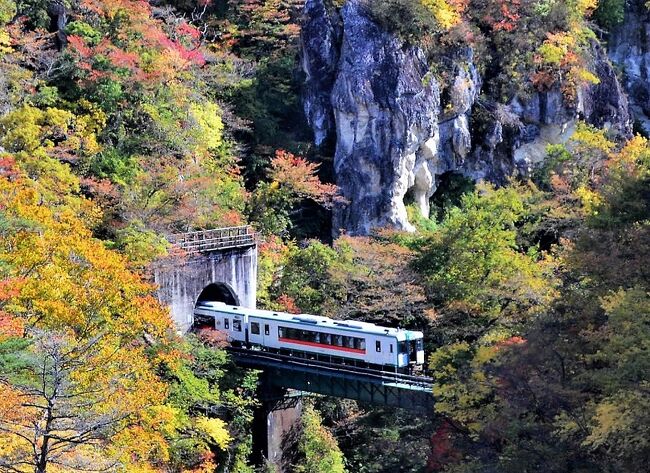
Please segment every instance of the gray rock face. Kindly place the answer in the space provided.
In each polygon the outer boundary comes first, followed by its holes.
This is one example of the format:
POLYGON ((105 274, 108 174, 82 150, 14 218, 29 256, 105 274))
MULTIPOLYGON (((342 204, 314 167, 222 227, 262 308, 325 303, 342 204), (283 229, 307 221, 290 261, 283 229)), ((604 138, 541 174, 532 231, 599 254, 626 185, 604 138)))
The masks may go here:
POLYGON ((625 89, 629 95, 630 106, 638 123, 650 134, 650 13, 645 5, 645 0, 631 0, 626 3, 626 10, 623 23, 613 31, 609 39, 609 57, 623 72, 625 89))
POLYGON ((631 120, 627 97, 604 50, 597 42, 592 45, 592 71, 599 80, 597 84, 589 85, 578 91, 576 103, 569 107, 565 102, 562 93, 558 90, 535 94, 530 100, 522 102, 515 98, 509 105, 509 109, 520 122, 512 144, 513 164, 521 174, 529 174, 535 166, 546 157, 546 145, 566 142, 573 134, 577 120, 581 119, 594 126, 611 129, 614 134, 623 137, 629 137, 631 133, 631 120))
POLYGON ((346 202, 338 205, 334 212, 334 229, 343 229, 351 234, 367 234, 372 228, 388 226, 408 230, 413 229, 407 218, 404 197, 409 190, 423 213, 428 215, 430 197, 435 189, 434 183, 438 138, 439 93, 437 83, 427 77, 428 67, 420 49, 406 47, 395 37, 381 30, 366 14, 360 1, 350 0, 340 11, 342 33, 340 45, 335 44, 337 36, 336 23, 321 0, 308 0, 305 7, 305 21, 303 25, 303 62, 307 76, 304 100, 306 113, 314 130, 316 143, 321 143, 332 130, 330 117, 334 117, 336 137, 335 170, 337 183, 346 202), (335 79, 330 90, 332 64, 339 57, 335 67, 335 79), (340 48, 338 56, 334 51, 335 47, 340 48))
POLYGON ((322 0, 307 0, 305 4, 302 26, 303 35, 301 35, 302 67, 306 77, 303 98, 305 113, 308 123, 314 132, 315 145, 320 146, 334 129, 334 120, 330 97, 331 91, 336 77, 342 31, 338 14, 328 9, 322 0))
POLYGON ((440 131, 440 143, 438 153, 440 163, 438 167, 439 173, 462 168, 472 149, 472 138, 470 129, 471 115, 472 108, 478 97, 481 86, 481 79, 473 60, 473 51, 468 48, 459 53, 454 65, 455 72, 453 81, 450 88, 448 110, 441 118, 439 123, 440 131))
POLYGON ((592 47, 594 62, 593 70, 600 82, 587 88, 580 100, 579 110, 583 115, 585 120, 592 125, 603 128, 612 128, 620 135, 627 136, 631 135, 631 119, 629 109, 628 99, 604 50, 599 44, 594 43, 592 47))
POLYGON ((457 51, 453 59, 452 74, 442 111, 439 87, 421 50, 406 45, 377 25, 364 9, 364 0, 348 0, 340 10, 328 6, 325 0, 306 0, 302 28, 302 63, 306 76, 303 99, 306 116, 313 130, 316 144, 320 145, 330 138, 336 141, 334 164, 336 182, 345 201, 334 208, 333 225, 335 233, 368 234, 373 228, 384 227, 414 230, 408 220, 404 200, 412 200, 426 218, 429 214, 429 200, 437 188, 436 177, 451 170, 473 178, 502 182, 514 172, 527 173, 544 158, 547 144, 565 142, 569 137, 578 118, 599 126, 607 126, 625 135, 630 133, 630 122, 626 97, 606 56, 598 45, 594 45, 593 68, 601 83, 581 89, 576 105, 568 106, 559 90, 537 93, 526 99, 516 98, 506 105, 483 98, 479 101, 482 82, 470 47, 457 51))

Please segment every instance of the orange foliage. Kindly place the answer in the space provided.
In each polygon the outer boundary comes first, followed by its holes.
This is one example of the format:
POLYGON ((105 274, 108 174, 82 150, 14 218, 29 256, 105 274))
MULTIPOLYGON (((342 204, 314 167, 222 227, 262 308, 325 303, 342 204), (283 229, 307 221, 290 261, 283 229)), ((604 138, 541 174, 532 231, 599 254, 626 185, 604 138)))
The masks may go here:
POLYGON ((497 342, 496 347, 497 352, 500 348, 509 347, 524 345, 526 343, 526 339, 523 338, 519 336, 512 336, 508 338, 508 339, 497 342))
POLYGON ((9 155, 0 157, 0 177, 4 177, 9 178, 16 177, 19 173, 15 167, 15 159, 9 155))
POLYGON ((291 297, 285 294, 281 294, 277 299, 277 302, 285 312, 291 313, 293 314, 297 314, 301 313, 301 309, 297 306, 295 300, 291 297))
POLYGON ((430 452, 427 464, 427 472, 441 471, 447 464, 458 462, 462 457, 462 453, 453 447, 452 436, 452 430, 450 424, 445 420, 442 425, 436 430, 429 440, 430 446, 430 452))
POLYGON ((30 324, 37 323, 55 328, 66 326, 86 333, 101 326, 109 327, 114 333, 135 334, 147 331, 156 336, 162 335, 170 326, 170 319, 151 295, 152 287, 141 280, 139 276, 128 271, 125 258, 107 249, 100 241, 94 239, 89 229, 68 209, 55 211, 40 204, 40 197, 29 180, 23 179, 12 181, 0 177, 0 196, 6 207, 5 213, 10 218, 29 220, 36 224, 34 230, 19 228, 0 239, 0 260, 13 269, 9 281, 0 286, 4 297, 11 300, 12 312, 30 324))
POLYGON ((219 348, 223 348, 229 345, 228 338, 226 333, 208 326, 197 328, 196 332, 199 339, 207 345, 212 347, 219 348))
POLYGON ((270 177, 280 185, 288 188, 293 192, 301 197, 313 199, 320 203, 325 204, 331 202, 335 195, 337 189, 335 185, 321 183, 317 175, 320 164, 311 163, 303 158, 282 150, 277 150, 274 158, 271 162, 271 166, 270 177))
POLYGON ((518 21, 519 21, 521 17, 519 10, 521 6, 521 0, 512 0, 508 1, 504 0, 499 0, 497 7, 497 13, 493 14, 486 14, 483 19, 494 31, 500 31, 511 32, 518 28, 518 21))
POLYGON ((22 320, 0 311, 0 341, 6 338, 11 337, 19 337, 23 335, 24 331, 24 324, 22 320))
POLYGON ((162 82, 176 77, 177 73, 194 66, 201 66, 205 64, 205 58, 200 47, 200 31, 185 22, 181 22, 175 29, 177 40, 172 39, 165 31, 162 21, 155 18, 148 2, 136 0, 112 0, 108 1, 84 0, 81 6, 90 14, 94 14, 110 22, 117 21, 117 17, 124 12, 128 12, 129 21, 109 37, 105 37, 95 46, 89 45, 81 37, 73 35, 68 36, 69 49, 78 59, 78 67, 88 72, 87 80, 96 80, 106 77, 118 79, 118 74, 126 71, 138 82, 162 82), (98 56, 108 58, 114 70, 107 70, 103 65, 95 69, 95 60, 98 56))

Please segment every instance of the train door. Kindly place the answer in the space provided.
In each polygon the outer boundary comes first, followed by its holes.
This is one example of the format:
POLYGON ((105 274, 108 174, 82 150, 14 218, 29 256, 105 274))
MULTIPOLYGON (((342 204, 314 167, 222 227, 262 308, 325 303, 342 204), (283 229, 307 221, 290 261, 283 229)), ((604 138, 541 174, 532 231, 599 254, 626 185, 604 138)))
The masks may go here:
POLYGON ((424 364, 425 360, 424 349, 424 343, 423 339, 419 339, 417 340, 416 341, 416 363, 419 364, 424 364))
POLYGON ((249 318, 248 330, 250 331, 249 336, 249 343, 253 345, 258 345, 265 346, 264 338, 262 334, 262 328, 264 321, 260 319, 249 318))
POLYGON ((230 333, 233 340, 243 344, 247 342, 248 338, 246 318, 243 316, 238 314, 234 314, 230 322, 230 333))
POLYGON ((409 362, 409 357, 408 340, 403 340, 398 342, 398 351, 399 355, 398 355, 401 360, 399 360, 399 366, 408 366, 409 362))

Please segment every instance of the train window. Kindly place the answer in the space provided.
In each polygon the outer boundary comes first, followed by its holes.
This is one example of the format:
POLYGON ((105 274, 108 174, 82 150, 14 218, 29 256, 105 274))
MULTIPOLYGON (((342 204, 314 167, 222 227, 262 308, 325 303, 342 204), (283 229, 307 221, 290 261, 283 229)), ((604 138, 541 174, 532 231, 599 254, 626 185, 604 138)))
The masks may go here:
POLYGON ((264 330, 266 336, 270 335, 270 326, 267 324, 265 324, 265 328, 264 330))
POLYGON ((332 344, 335 346, 343 346, 343 337, 340 335, 332 335, 332 344))
POLYGON ((239 320, 233 320, 233 330, 236 331, 241 332, 242 328, 241 327, 241 321, 239 320))
POLYGON ((320 336, 320 343, 328 345, 331 345, 332 343, 331 339, 331 335, 326 333, 321 333, 320 336))
POLYGON ((402 353, 407 353, 407 345, 406 341, 400 341, 398 344, 398 352, 404 354, 402 353))
POLYGON ((359 345, 359 349, 363 350, 365 353, 366 347, 366 340, 364 339, 359 339, 360 341, 359 345))
POLYGON ((256 322, 251 322, 251 334, 258 335, 260 334, 260 324, 256 322))
POLYGON ((347 348, 354 348, 354 337, 345 337, 344 335, 344 346, 347 348))
POLYGON ((364 350, 365 352, 365 340, 360 338, 356 338, 355 336, 354 341, 354 348, 358 350, 364 350), (362 346, 363 343, 363 348, 362 346))
MULTIPOLYGON (((281 338, 286 338, 285 328, 283 327, 278 327, 278 337, 281 338)), ((268 328, 268 325, 266 325, 265 328, 265 330, 267 326, 268 328)))
POLYGON ((393 353, 393 346, 392 342, 389 346, 389 349, 390 353, 393 353))
POLYGON ((376 341, 376 352, 381 352, 381 341, 376 341))
POLYGON ((224 328, 228 330, 229 328, 229 320, 230 319, 226 318, 224 320, 224 328))

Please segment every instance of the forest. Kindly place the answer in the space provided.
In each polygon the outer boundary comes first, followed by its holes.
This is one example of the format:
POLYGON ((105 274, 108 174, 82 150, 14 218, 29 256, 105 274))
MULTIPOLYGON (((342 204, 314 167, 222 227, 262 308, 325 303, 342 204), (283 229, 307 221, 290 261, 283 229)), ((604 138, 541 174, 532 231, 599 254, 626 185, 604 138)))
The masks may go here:
MULTIPOLYGON (((650 4, 635 0, 79 0, 0 0, 0 473, 126 472, 131 473, 335 473, 450 472, 634 473, 646 470, 650 457, 650 145, 641 111, 650 106, 650 88, 639 93, 642 76, 624 79, 630 71, 601 57, 623 33, 650 24, 650 4), (428 416, 336 398, 308 396, 282 466, 260 460, 253 446, 253 417, 258 406, 258 372, 235 366, 219 338, 205 331, 179 335, 166 307, 157 300, 151 267, 167 258, 179 258, 169 240, 177 233, 250 224, 260 235, 256 304, 262 308, 411 328, 425 332, 426 370, 434 379, 435 408, 428 416), (414 81, 437 105, 429 133, 443 144, 442 122, 465 123, 472 143, 435 177, 421 206, 405 187, 398 200, 409 228, 395 224, 377 225, 365 232, 336 227, 349 200, 364 209, 357 190, 367 184, 342 166, 365 171, 373 160, 359 157, 369 142, 350 145, 342 123, 358 111, 332 98, 331 126, 320 141, 304 85, 315 77, 307 72, 307 7, 322 8, 344 37, 340 52, 321 46, 328 56, 344 55, 353 9, 358 7, 387 44, 397 44, 427 67, 414 81), (567 122, 526 122, 514 104, 542 96, 556 98, 567 122), (611 83, 630 111, 629 120, 613 118, 622 105, 582 106, 586 96, 601 98, 611 83), (540 159, 515 162, 514 149, 525 149, 521 136, 535 127, 540 159), (465 49, 473 51, 471 68, 458 58, 465 49), (542 141, 555 124, 563 138, 542 141), (460 97, 477 84, 471 102, 460 97)), ((394 110, 401 97, 383 105, 384 84, 372 83, 379 111, 394 110)), ((383 49, 385 77, 401 77, 383 49)), ((387 202, 388 180, 370 189, 387 202)), ((393 151, 405 138, 383 137, 393 151)), ((409 153, 373 157, 395 162, 409 153)), ((316 80, 332 72, 323 65, 316 80)))

